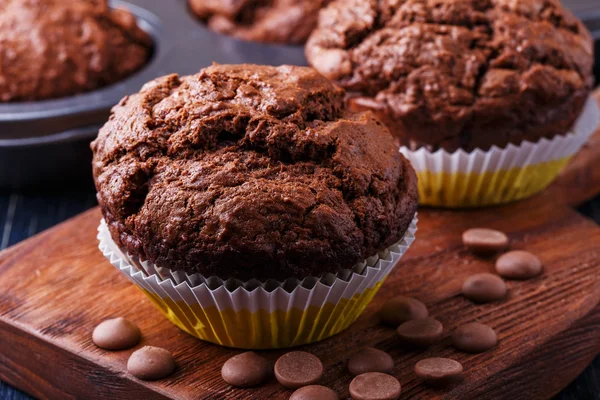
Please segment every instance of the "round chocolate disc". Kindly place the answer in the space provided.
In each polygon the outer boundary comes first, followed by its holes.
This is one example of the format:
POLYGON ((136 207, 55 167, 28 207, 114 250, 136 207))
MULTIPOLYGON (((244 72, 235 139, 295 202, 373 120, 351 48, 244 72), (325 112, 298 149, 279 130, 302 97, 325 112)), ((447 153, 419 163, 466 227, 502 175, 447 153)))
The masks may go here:
POLYGON ((323 374, 323 366, 320 360, 313 354, 301 351, 293 351, 283 355, 275 362, 275 375, 278 381, 284 386, 291 389, 296 389, 301 387, 315 384, 320 380, 323 374))
POLYGON ((485 228, 475 228, 465 231, 462 235, 462 240, 465 246, 469 248, 472 251, 478 253, 493 253, 505 250, 508 246, 509 241, 507 236, 503 232, 496 230, 485 228))
POLYGON ((367 347, 360 350, 351 357, 348 363, 348 369, 351 374, 355 376, 368 372, 374 372, 391 373, 394 367, 394 362, 391 356, 387 353, 381 350, 369 347, 367 347))
POLYGON ((415 366, 415 372, 418 377, 427 383, 434 386, 445 386, 462 380, 463 368, 462 364, 454 360, 446 358, 440 358, 434 357, 421 360, 415 366))
POLYGON ((404 323, 397 328, 397 333, 403 342, 419 346, 429 346, 438 343, 442 339, 443 331, 443 326, 440 322, 433 318, 427 318, 425 319, 408 321, 404 323))
POLYGON ((221 372, 223 380, 233 386, 242 388, 258 386, 266 381, 272 375, 272 368, 270 363, 263 357, 254 352, 246 352, 232 357, 226 361, 222 367, 221 372))
POLYGON ((516 279, 520 280, 529 279, 537 276, 542 273, 543 266, 539 258, 529 252, 520 250, 508 252, 498 258, 496 262, 496 270, 499 275, 509 279, 516 279))
POLYGON ((333 390, 327 387, 319 385, 309 385, 296 390, 290 397, 289 400, 339 400, 338 394, 333 390))
POLYGON ((476 302, 481 303, 496 301, 505 298, 507 293, 507 288, 505 282, 499 276, 488 273, 479 273, 481 274, 470 275, 464 282, 462 288, 462 294, 467 298, 476 302))
POLYGON ((419 300, 409 297, 399 296, 389 300, 383 305, 379 311, 380 320, 385 324, 393 327, 397 327, 404 322, 411 320, 427 318, 429 314, 426 305, 419 300))
POLYGON ((120 318, 109 319, 102 322, 94 329, 92 336, 93 342, 99 347, 108 350, 121 350, 133 347, 138 344, 141 338, 141 332, 138 326, 132 322, 124 318, 118 317, 120 318))
POLYGON ((171 353, 165 349, 151 346, 145 346, 140 349, 133 352, 128 361, 127 365, 127 369, 130 374, 142 380, 155 380, 164 378, 171 374, 175 368, 175 361, 171 353))
POLYGON ((400 396, 401 390, 401 386, 397 379, 392 376, 383 373, 375 372, 369 372, 355 377, 350 384, 349 389, 352 399, 357 400, 397 400, 400 396))
POLYGON ((453 346, 458 350, 470 353, 478 353, 487 351, 495 347, 497 343, 497 334, 490 326, 479 323, 469 323, 459 327, 452 333, 451 337, 453 346))

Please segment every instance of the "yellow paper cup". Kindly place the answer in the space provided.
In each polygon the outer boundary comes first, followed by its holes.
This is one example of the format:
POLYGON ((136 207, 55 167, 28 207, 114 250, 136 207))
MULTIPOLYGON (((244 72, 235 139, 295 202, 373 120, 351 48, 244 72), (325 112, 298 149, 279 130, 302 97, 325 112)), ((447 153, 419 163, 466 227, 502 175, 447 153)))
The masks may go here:
POLYGON ((308 277, 302 280, 291 279, 281 282, 273 280, 262 282, 254 280, 243 282, 231 279, 225 281, 217 277, 206 278, 199 274, 187 274, 157 267, 151 263, 125 253, 114 242, 103 220, 98 229, 99 248, 112 265, 120 271, 142 290, 170 321, 186 332, 203 340, 229 347, 248 349, 267 349, 291 347, 315 342, 339 333, 355 321, 369 303, 384 281, 414 240, 417 220, 416 215, 407 232, 399 242, 349 269, 320 277, 308 277))
POLYGON ((505 203, 529 197, 547 187, 558 175, 573 155, 579 151, 600 123, 600 113, 596 100, 590 96, 585 105, 584 110, 571 131, 565 135, 561 135, 549 140, 544 138, 535 143, 525 141, 518 146, 510 144, 505 148, 492 147, 488 152, 477 149, 468 153, 460 149, 450 154, 442 149, 432 152, 424 148, 412 150, 404 146, 400 148, 400 152, 409 159, 416 171, 419 183, 419 196, 420 204, 430 206, 455 208, 488 206, 505 203))

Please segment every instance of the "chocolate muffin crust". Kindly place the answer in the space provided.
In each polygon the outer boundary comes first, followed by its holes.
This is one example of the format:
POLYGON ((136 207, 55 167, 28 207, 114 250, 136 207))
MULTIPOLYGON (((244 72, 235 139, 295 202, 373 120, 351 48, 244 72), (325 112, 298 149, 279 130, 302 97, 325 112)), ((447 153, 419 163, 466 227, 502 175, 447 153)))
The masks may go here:
POLYGON ((213 65, 192 76, 169 75, 146 84, 139 93, 126 97, 115 107, 109 120, 91 146, 94 152, 93 168, 99 203, 114 240, 128 251, 163 267, 225 278, 252 279, 282 279, 315 275, 347 268, 401 239, 415 213, 417 202, 416 176, 408 161, 400 155, 387 128, 370 113, 353 113, 344 108, 344 91, 336 87, 313 69, 293 66, 213 65))
POLYGON ((320 9, 332 0, 239 0, 235 1, 225 0, 188 0, 191 10, 213 30, 245 40, 287 44, 303 44, 315 27, 320 9))
POLYGON ((109 9, 106 0, 3 0, 0 5, 0 100, 4 102, 19 101, 30 101, 62 97, 93 90, 121 80, 142 67, 150 57, 151 43, 150 36, 138 27, 132 14, 122 9, 109 9))
POLYGON ((590 34, 583 25, 555 0, 338 0, 322 11, 318 26, 307 43, 306 53, 310 63, 322 73, 349 91, 349 101, 353 109, 370 109, 383 119, 403 144, 415 147, 425 146, 433 150, 441 148, 451 151, 458 149, 488 149, 493 145, 503 147, 510 143, 518 144, 525 140, 535 142, 543 137, 550 138, 568 131, 580 113, 593 85, 593 46, 590 34))

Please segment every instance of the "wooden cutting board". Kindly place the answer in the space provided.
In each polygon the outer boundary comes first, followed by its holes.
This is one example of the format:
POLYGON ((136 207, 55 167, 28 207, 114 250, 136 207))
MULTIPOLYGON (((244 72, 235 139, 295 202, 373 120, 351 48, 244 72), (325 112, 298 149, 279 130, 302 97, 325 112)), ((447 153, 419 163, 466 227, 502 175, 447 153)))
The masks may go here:
MULTIPOLYGON (((527 399, 548 398, 566 386, 600 353, 600 227, 569 208, 600 191, 600 131, 558 181, 544 193, 526 201, 506 206, 470 211, 420 210, 418 238, 360 319, 343 333, 320 343, 302 347, 322 358, 326 371, 322 383, 334 389, 346 399, 351 378, 344 368, 348 357, 363 346, 373 346, 389 352, 396 361, 394 373, 403 386, 401 399, 527 399), (394 330, 378 325, 373 312, 386 300, 400 294, 414 296, 425 302, 433 315, 443 323, 447 334, 462 322, 481 321, 495 328, 499 336, 499 346, 486 354, 470 355, 454 351, 447 340, 425 351, 413 351, 399 346, 394 330), (474 305, 459 295, 462 281, 474 272, 493 271, 493 260, 477 258, 464 249, 461 243, 461 232, 475 226, 498 228, 510 234, 513 249, 526 249, 538 255, 545 264, 545 274, 527 282, 509 282, 510 293, 507 300, 496 304, 474 305), (452 357, 463 363, 466 371, 465 382, 451 389, 443 391, 430 389, 419 383, 413 371, 415 362, 429 356, 452 357)), ((224 361, 239 352, 200 341, 182 332, 162 316, 140 291, 106 261, 97 249, 96 231, 100 218, 99 209, 94 209, 0 253, 0 379, 40 398, 150 399, 155 398, 202 399, 285 399, 292 393, 274 382, 260 388, 248 390, 232 389, 220 379, 220 369, 224 361), (143 333, 142 345, 150 344, 167 348, 175 355, 178 367, 174 375, 158 382, 141 382, 124 372, 130 351, 105 352, 91 343, 91 331, 103 319, 122 315, 138 323, 143 333)), ((283 351, 266 351, 265 356, 274 361, 283 351)))

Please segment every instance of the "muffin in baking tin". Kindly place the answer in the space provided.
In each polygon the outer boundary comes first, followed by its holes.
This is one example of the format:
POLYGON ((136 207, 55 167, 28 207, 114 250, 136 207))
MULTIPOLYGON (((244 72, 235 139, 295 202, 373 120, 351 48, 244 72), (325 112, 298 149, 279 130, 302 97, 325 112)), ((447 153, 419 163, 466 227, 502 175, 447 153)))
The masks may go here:
POLYGON ((106 0, 85 1, 81 0, 68 1, 60 0, 4 0, 0 6, 0 101, 5 102, 34 101, 64 97, 94 90, 109 85, 125 78, 144 66, 150 56, 152 44, 150 36, 137 26, 135 18, 125 9, 110 9, 106 0))
POLYGON ((213 30, 245 40, 273 43, 288 44, 303 44, 314 29, 320 9, 332 0, 277 0, 273 1, 249 0, 234 1, 222 0, 188 0, 191 10, 213 30))

